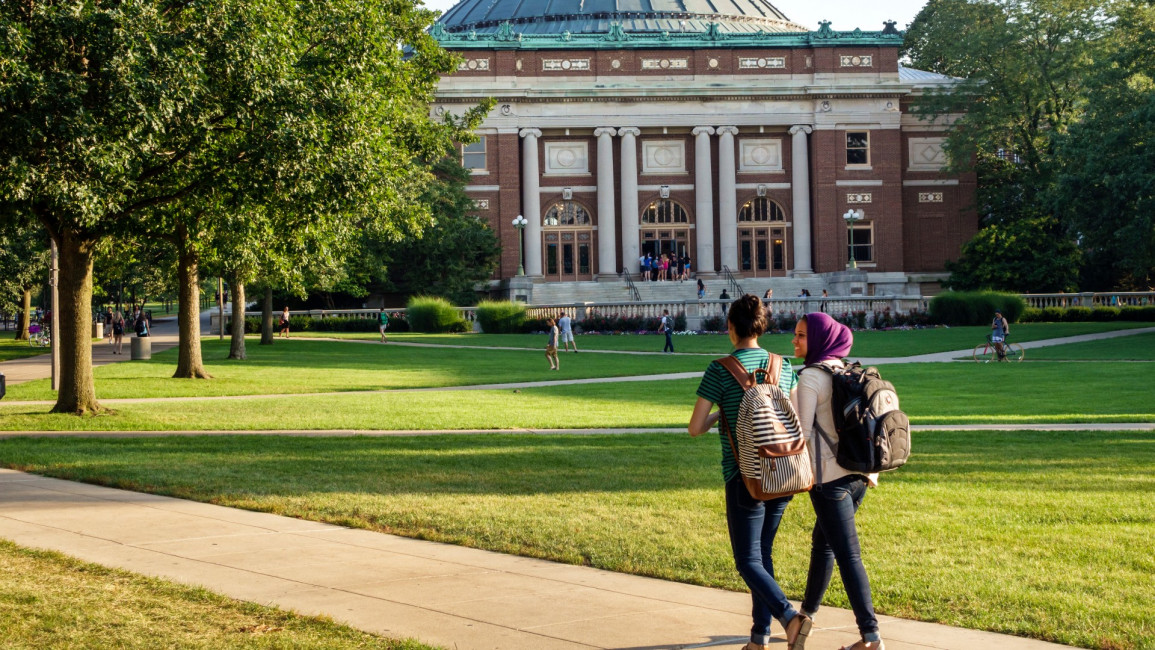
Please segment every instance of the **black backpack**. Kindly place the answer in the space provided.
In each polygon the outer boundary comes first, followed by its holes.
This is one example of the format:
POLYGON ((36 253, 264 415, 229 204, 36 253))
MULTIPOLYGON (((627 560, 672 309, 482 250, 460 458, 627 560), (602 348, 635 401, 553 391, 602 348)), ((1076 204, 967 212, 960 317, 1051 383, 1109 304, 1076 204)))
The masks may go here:
POLYGON ((910 426, 908 416, 900 410, 898 397, 892 384, 882 379, 877 369, 873 367, 864 368, 856 361, 839 370, 820 363, 813 366, 831 374, 833 391, 831 403, 838 441, 831 440, 827 433, 816 427, 828 444, 837 449, 836 458, 838 465, 850 471, 865 473, 882 472, 895 469, 905 464, 911 453, 910 426))

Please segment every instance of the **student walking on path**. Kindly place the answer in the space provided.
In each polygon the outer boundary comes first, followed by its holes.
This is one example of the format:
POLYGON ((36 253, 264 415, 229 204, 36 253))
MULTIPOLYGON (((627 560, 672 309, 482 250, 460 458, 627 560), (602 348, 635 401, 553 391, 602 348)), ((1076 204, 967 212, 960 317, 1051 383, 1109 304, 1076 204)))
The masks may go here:
POLYGON ((113 341, 116 347, 112 354, 122 354, 123 337, 125 329, 125 321, 120 311, 116 311, 112 321, 112 327, 113 341))
POLYGON ((289 338, 290 322, 290 312, 288 306, 285 306, 279 321, 279 334, 284 338, 289 338))
POLYGON ((550 364, 550 370, 560 370, 560 364, 557 350, 559 334, 559 330, 553 318, 549 318, 546 323, 549 328, 549 332, 545 351, 545 355, 550 364))
POLYGON ((380 310, 378 317, 379 321, 379 330, 382 343, 387 343, 386 334, 389 318, 383 306, 380 310))
POLYGON ((836 433, 831 404, 834 383, 829 369, 843 368, 842 358, 850 353, 854 337, 849 329, 822 312, 814 312, 803 316, 796 325, 793 343, 795 357, 806 359, 793 401, 815 465, 815 484, 809 495, 816 517, 807 582, 801 606, 804 614, 813 618, 820 606, 836 563, 861 636, 860 641, 841 650, 878 650, 884 648, 873 606, 869 581, 862 560, 854 516, 870 486, 877 486, 878 474, 865 475, 848 471, 836 463, 836 433), (828 369, 816 368, 822 364, 828 369))
POLYGON ((664 333, 665 337, 665 345, 662 352, 670 353, 674 353, 674 347, 672 342, 673 320, 669 315, 669 310, 663 310, 663 315, 660 321, 660 331, 664 333))
MULTIPOLYGON (((772 619, 777 619, 786 631, 787 650, 802 650, 811 627, 810 619, 796 610, 786 597, 775 578, 772 556, 774 538, 784 512, 793 496, 765 501, 754 500, 742 479, 726 430, 733 431, 737 423, 737 411, 745 391, 719 361, 713 361, 706 370, 697 392, 698 396, 688 428, 691 436, 703 435, 723 418, 726 429, 719 428, 727 523, 735 565, 751 592, 753 624, 747 650, 770 650, 770 628, 772 619), (711 413, 714 404, 720 409, 711 413)), ((763 306, 756 296, 747 295, 735 300, 728 311, 727 328, 734 348, 733 355, 747 370, 768 369, 771 365, 770 354, 759 346, 757 338, 765 332, 767 323, 763 306)), ((789 361, 783 359, 779 385, 785 393, 790 393, 797 380, 789 361)))

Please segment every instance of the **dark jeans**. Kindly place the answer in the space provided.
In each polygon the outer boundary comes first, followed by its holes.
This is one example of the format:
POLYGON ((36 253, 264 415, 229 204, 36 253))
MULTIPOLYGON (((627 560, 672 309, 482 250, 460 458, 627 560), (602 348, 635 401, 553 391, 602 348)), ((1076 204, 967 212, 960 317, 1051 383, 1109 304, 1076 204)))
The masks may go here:
POLYGON ((774 577, 772 555, 773 541, 783 514, 792 497, 763 502, 751 497, 740 476, 727 482, 725 488, 727 523, 736 568, 751 591, 753 605, 752 612, 753 622, 750 641, 763 645, 769 642, 771 619, 775 618, 785 627, 798 613, 787 599, 774 577))
POLYGON ((816 515, 816 522, 812 535, 812 548, 807 582, 802 607, 803 612, 813 614, 818 610, 831 578, 833 567, 836 562, 860 632, 865 640, 878 640, 878 625, 873 606, 868 578, 862 562, 860 546, 855 523, 855 514, 862 501, 867 489, 866 479, 859 475, 851 475, 813 488, 809 495, 816 515))
POLYGON ((672 332, 668 328, 665 332, 665 344, 663 352, 667 351, 672 352, 674 351, 672 340, 672 332))

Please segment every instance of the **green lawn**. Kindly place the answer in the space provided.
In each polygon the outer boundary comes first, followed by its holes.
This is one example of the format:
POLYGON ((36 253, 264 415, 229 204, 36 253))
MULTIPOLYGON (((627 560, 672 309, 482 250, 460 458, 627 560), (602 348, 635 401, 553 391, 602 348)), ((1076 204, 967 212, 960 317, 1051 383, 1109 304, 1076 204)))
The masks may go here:
MULTIPOLYGON (((219 430, 304 429, 397 430, 646 427, 683 429, 689 420, 698 379, 588 384, 499 390, 391 392, 255 398, 228 400, 182 400, 115 404, 115 414, 83 418, 45 413, 49 407, 0 401, 0 430, 219 430)), ((1080 364, 1038 363, 983 365, 962 363, 906 364, 881 367, 882 375, 896 384, 903 407, 915 424, 988 423, 1155 422, 1155 404, 1150 399, 1150 367, 1145 363, 1080 364)), ((582 362, 603 355, 578 356, 582 362)), ((704 368, 706 360, 698 358, 698 369, 704 368)), ((424 372, 436 374, 440 370, 428 367, 424 372)))
POLYGON ((55 553, 26 549, 0 539, 0 629, 4 630, 1 645, 6 649, 83 648, 219 648, 254 649, 283 648, 414 650, 432 650, 429 646, 412 641, 389 640, 349 628, 320 617, 306 617, 271 608, 229 599, 203 590, 87 563, 55 553))
MULTIPOLYGON (((242 362, 226 360, 230 341, 211 339, 201 341, 206 367, 215 378, 209 382, 173 378, 177 353, 176 348, 155 354, 151 361, 123 362, 94 369, 97 398, 165 397, 275 394, 396 389, 654 374, 703 370, 710 359, 695 356, 653 355, 572 354, 561 357, 562 372, 551 372, 543 351, 508 351, 477 349, 430 348, 319 341, 278 341, 273 346, 247 345, 248 360, 242 362)), ((56 398, 47 379, 10 387, 8 400, 43 400, 56 398)))
POLYGON ((1155 360, 1155 333, 1147 333, 1124 338, 1099 341, 1092 341, 1030 350, 1026 352, 1028 360, 1067 360, 1116 361, 1135 360, 1150 361, 1155 360))
POLYGON ((15 340, 15 331, 0 331, 0 362, 26 358, 48 353, 49 348, 30 347, 28 340, 18 341, 15 340))
MULTIPOLYGON (((884 357, 905 356, 968 349, 983 341, 989 331, 987 327, 941 327, 919 330, 867 331, 855 332, 854 357, 884 357)), ((450 334, 438 335, 407 333, 389 333, 390 340, 445 345, 464 345, 490 347, 513 347, 537 349, 544 345, 544 336, 529 334, 450 334)), ((1017 324, 1013 326, 1013 340, 1020 342, 1152 326, 1148 323, 1126 322, 1103 323, 1043 323, 1017 324)), ((576 335, 578 349, 637 351, 661 351, 664 337, 656 335, 576 335)), ((673 337, 677 352, 723 355, 729 353, 730 345, 727 335, 681 335, 673 337)), ((292 336, 363 340, 380 340, 377 332, 295 332, 292 336)), ((775 334, 762 337, 759 343, 768 350, 785 355, 792 355, 791 334, 775 334)))
MULTIPOLYGON (((718 463, 719 439, 656 434, 624 436, 509 436, 365 438, 220 437, 141 439, 17 439, 0 441, 0 462, 7 466, 68 479, 74 479, 608 569, 741 590, 727 545, 718 463)), ((1134 649, 1155 647, 1155 583, 1150 541, 1155 534, 1155 433, 960 432, 916 434, 912 461, 869 493, 858 518, 865 559, 879 613, 1032 637, 1091 648, 1134 649)), ((789 507, 776 544, 775 570, 788 595, 798 599, 803 589, 812 515, 804 497, 789 507)), ((827 604, 847 607, 845 596, 835 580, 827 604)))

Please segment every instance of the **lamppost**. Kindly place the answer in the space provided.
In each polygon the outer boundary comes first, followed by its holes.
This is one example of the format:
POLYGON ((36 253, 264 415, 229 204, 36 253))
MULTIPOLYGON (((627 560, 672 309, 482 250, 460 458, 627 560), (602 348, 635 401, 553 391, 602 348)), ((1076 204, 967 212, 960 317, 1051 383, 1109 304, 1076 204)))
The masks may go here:
POLYGON ((842 217, 847 222, 848 228, 848 261, 847 268, 852 269, 857 268, 853 237, 853 228, 855 223, 864 219, 865 215, 863 209, 849 209, 842 217))
POLYGON ((519 276, 525 276, 524 269, 523 258, 524 254, 523 250, 524 246, 523 237, 523 230, 528 225, 528 221, 522 215, 518 215, 512 222, 512 224, 517 230, 519 234, 519 266, 517 274, 519 276))

